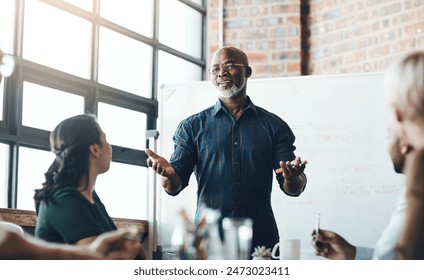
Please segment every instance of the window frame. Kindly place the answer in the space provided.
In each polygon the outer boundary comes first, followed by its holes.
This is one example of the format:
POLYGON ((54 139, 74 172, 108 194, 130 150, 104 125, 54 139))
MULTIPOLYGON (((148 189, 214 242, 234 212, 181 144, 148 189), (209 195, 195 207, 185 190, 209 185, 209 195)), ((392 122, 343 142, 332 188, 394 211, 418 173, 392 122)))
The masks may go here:
MULTIPOLYGON (((163 51, 197 65, 202 68, 202 80, 206 77, 205 42, 206 14, 205 0, 201 6, 188 0, 176 0, 201 13, 202 17, 202 32, 200 36, 202 53, 201 59, 196 58, 172 48, 159 42, 158 38, 159 8, 159 0, 154 0, 153 31, 153 38, 144 36, 101 17, 99 9, 100 0, 93 0, 93 11, 88 11, 64 1, 50 0, 37 0, 49 5, 82 18, 90 22, 92 26, 90 79, 86 79, 66 73, 23 59, 22 53, 23 45, 23 28, 25 0, 15 0, 15 27, 13 48, 16 61, 15 70, 11 77, 4 79, 4 87, 3 118, 0 122, 0 142, 9 145, 9 158, 7 166, 7 208, 17 208, 18 171, 19 146, 50 151, 48 139, 50 132, 44 130, 22 125, 23 82, 29 82, 78 95, 84 97, 84 113, 98 114, 97 105, 101 102, 147 114, 147 130, 155 130, 158 116, 158 52, 163 51), (153 47, 151 87, 151 98, 147 98, 128 92, 98 83, 99 32, 101 26, 153 47)), ((112 161, 127 164, 147 167, 146 162, 147 157, 143 150, 139 150, 112 145, 113 149, 112 161)))

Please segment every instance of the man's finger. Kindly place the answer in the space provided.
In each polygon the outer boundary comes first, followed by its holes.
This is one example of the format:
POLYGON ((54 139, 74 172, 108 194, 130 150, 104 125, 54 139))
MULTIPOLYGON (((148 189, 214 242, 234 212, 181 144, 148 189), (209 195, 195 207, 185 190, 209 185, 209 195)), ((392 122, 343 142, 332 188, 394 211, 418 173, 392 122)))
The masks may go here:
POLYGON ((279 167, 281 168, 276 169, 275 172, 277 174, 283 173, 283 168, 279 167))
POLYGON ((151 150, 150 149, 146 149, 145 152, 147 155, 153 159, 155 159, 155 160, 159 158, 159 155, 158 155, 151 150))

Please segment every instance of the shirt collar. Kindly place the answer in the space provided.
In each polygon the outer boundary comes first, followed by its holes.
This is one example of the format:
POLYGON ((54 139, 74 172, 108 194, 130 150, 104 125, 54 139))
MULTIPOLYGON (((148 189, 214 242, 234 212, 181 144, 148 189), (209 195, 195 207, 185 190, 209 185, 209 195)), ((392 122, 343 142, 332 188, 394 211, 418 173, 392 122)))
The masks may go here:
MULTIPOLYGON (((218 100, 215 104, 213 112, 214 117, 221 109, 226 113, 228 113, 226 109, 222 104, 221 100, 219 98, 218 100)), ((245 111, 252 110, 257 116, 257 109, 256 107, 251 100, 249 96, 247 96, 248 100, 247 106, 245 110, 245 111)))

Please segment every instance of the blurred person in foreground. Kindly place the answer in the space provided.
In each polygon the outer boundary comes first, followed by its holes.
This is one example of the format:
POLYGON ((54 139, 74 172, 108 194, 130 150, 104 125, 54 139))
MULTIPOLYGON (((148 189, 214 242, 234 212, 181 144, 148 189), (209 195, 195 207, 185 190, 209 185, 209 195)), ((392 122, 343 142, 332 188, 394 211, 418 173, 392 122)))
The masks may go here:
POLYGON ((101 234, 92 242, 86 245, 67 245, 47 242, 30 237, 26 237, 12 230, 4 228, 0 225, 0 259, 12 259, 16 260, 20 259, 59 260, 76 260, 89 259, 93 260, 110 259, 125 259, 129 260, 134 258, 134 255, 139 253, 141 244, 133 240, 131 245, 126 238, 131 232, 128 230, 121 230, 113 231, 101 234))
MULTIPOLYGON (((402 213, 397 213, 398 217, 402 217, 397 226, 389 231, 384 231, 389 235, 393 235, 386 247, 390 247, 389 259, 404 259, 409 260, 424 259, 424 142, 424 51, 414 51, 403 56, 388 72, 386 76, 387 96, 391 111, 393 113, 392 126, 397 128, 400 139, 408 146, 408 154, 405 159, 403 171, 406 176, 405 200, 402 213)), ((319 234, 313 233, 314 237, 312 242, 317 254, 333 259, 351 259, 356 257, 356 248, 335 233, 319 229, 319 234)))
MULTIPOLYGON (((406 188, 403 188, 398 199, 395 209, 392 214, 389 223, 382 233, 374 248, 363 247, 353 245, 347 241, 340 235, 332 231, 320 229, 318 235, 314 229, 313 234, 312 244, 315 250, 316 255, 335 260, 349 260, 392 259, 396 258, 395 248, 405 222, 406 205, 406 188)), ((396 173, 403 173, 406 158, 407 154, 411 152, 411 148, 403 138, 399 125, 396 123, 391 123, 388 150, 396 173)))
POLYGON ((388 89, 389 95, 389 100, 395 120, 399 123, 406 141, 412 146, 414 151, 409 155, 406 162, 405 171, 407 179, 407 209, 405 225, 400 237, 397 247, 397 259, 424 259, 424 153, 424 51, 420 50, 409 53, 401 58, 389 72, 388 79, 389 85, 388 89))

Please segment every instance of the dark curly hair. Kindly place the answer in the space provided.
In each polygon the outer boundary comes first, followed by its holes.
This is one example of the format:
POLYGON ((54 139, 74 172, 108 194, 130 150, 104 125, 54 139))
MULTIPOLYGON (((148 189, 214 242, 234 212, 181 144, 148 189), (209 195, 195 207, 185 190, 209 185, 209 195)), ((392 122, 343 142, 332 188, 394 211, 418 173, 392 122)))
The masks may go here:
POLYGON ((81 183, 81 180, 85 179, 86 188, 88 186, 89 178, 89 147, 93 144, 100 144, 100 128, 97 122, 96 116, 88 114, 84 114, 71 117, 62 121, 56 127, 50 134, 50 143, 51 151, 57 156, 45 174, 45 181, 40 189, 35 190, 34 198, 36 211, 38 212, 41 200, 48 204, 56 190, 65 187, 71 187, 78 188, 81 183))

